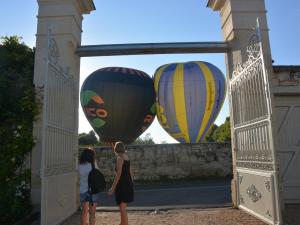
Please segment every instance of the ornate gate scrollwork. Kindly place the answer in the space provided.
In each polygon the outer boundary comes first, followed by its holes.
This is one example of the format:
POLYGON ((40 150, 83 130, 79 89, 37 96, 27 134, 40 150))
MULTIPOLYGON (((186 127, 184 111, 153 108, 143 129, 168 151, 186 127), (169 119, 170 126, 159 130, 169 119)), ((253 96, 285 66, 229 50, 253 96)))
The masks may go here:
POLYGON ((232 117, 234 139, 235 153, 238 182, 237 181, 238 201, 239 208, 243 209, 270 224, 281 224, 281 219, 280 204, 278 187, 277 172, 274 141, 274 134, 272 131, 272 110, 268 79, 268 74, 265 66, 259 23, 257 23, 257 28, 255 33, 250 39, 248 49, 247 47, 248 58, 245 63, 237 65, 230 81, 229 91, 232 105, 232 117))
POLYGON ((43 131, 41 173, 42 186, 41 195, 42 193, 41 210, 41 224, 58 224, 65 214, 70 214, 75 204, 73 204, 76 193, 76 173, 77 161, 76 157, 77 147, 77 117, 76 108, 78 107, 77 100, 77 96, 74 78, 69 72, 69 69, 61 66, 60 54, 58 45, 56 41, 49 30, 48 35, 48 43, 46 65, 46 72, 44 81, 43 112, 43 131), (48 212, 51 207, 51 213, 48 212))

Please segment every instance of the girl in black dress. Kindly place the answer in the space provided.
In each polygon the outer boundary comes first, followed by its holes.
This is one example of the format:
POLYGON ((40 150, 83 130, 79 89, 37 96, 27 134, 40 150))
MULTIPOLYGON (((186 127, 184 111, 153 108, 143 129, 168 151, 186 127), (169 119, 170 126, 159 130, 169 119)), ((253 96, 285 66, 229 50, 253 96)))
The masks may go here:
POLYGON ((115 193, 115 198, 116 202, 120 209, 121 220, 121 224, 119 225, 128 225, 128 219, 126 207, 127 207, 127 203, 132 202, 134 198, 133 182, 132 179, 133 176, 130 164, 130 161, 126 151, 125 152, 125 147, 123 143, 121 142, 117 142, 114 147, 114 151, 117 156, 116 169, 116 173, 114 181, 111 188, 110 188, 109 192, 110 196, 114 191, 115 193))

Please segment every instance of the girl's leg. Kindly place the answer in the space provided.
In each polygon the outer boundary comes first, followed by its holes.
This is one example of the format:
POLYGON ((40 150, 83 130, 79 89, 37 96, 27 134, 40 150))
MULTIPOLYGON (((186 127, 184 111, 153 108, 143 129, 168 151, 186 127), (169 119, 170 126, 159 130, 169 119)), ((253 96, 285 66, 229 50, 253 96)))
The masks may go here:
POLYGON ((89 204, 88 202, 87 202, 83 202, 82 204, 82 208, 81 221, 81 225, 87 225, 88 221, 89 204))
POLYGON ((88 224, 92 225, 95 225, 96 223, 96 217, 95 215, 96 211, 97 203, 93 203, 92 205, 91 203, 89 208, 90 214, 89 221, 90 223, 88 224))
POLYGON ((127 208, 127 204, 123 202, 121 202, 119 206, 120 207, 121 221, 121 225, 128 225, 128 220, 127 211, 126 206, 127 208))

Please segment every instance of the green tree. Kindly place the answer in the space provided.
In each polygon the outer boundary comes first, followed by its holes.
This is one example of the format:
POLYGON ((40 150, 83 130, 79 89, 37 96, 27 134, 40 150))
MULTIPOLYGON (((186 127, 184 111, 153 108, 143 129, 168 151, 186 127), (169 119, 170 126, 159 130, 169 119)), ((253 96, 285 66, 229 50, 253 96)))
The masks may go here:
POLYGON ((99 142, 94 131, 92 129, 88 134, 84 133, 80 133, 79 136, 79 145, 83 146, 88 145, 94 146, 98 144, 99 144, 99 142))
POLYGON ((218 127, 216 124, 213 124, 207 132, 204 138, 204 142, 215 142, 215 140, 213 136, 215 131, 219 128, 218 127))
POLYGON ((2 37, 0 44, 0 114, 1 121, 0 126, 0 163, 1 167, 0 172, 0 224, 11 224, 30 212, 31 208, 30 197, 30 171, 28 167, 24 167, 25 162, 34 145, 34 141, 32 133, 33 129, 33 122, 35 117, 38 113, 39 109, 35 96, 35 89, 33 85, 34 55, 34 49, 30 48, 21 42, 21 38, 16 36, 10 37, 2 37))
POLYGON ((217 128, 213 134, 213 139, 217 142, 231 142, 231 136, 230 123, 230 119, 231 118, 227 117, 224 123, 217 128))
POLYGON ((147 133, 144 138, 142 138, 140 137, 135 140, 132 144, 135 145, 148 145, 155 144, 155 143, 150 133, 147 133))

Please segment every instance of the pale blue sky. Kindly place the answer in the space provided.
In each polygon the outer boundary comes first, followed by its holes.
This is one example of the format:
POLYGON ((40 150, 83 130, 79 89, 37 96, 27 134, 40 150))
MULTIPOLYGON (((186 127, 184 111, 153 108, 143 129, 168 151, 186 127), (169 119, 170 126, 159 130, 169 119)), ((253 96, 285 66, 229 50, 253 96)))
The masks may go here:
MULTIPOLYGON (((115 1, 107 0, 93 0, 97 10, 88 15, 84 15, 82 45, 93 44, 130 43, 149 42, 174 42, 197 41, 222 41, 222 33, 220 27, 220 18, 218 13, 206 8, 207 0, 191 0, 187 1, 171 0, 154 0, 150 1, 132 0, 115 1)), ((300 19, 300 0, 288 0, 282 1, 266 0, 268 23, 270 30, 270 39, 272 55, 276 65, 282 64, 289 65, 300 65, 300 31, 299 27, 300 19)), ((90 73, 99 68, 109 66, 119 66, 130 67, 142 70, 152 76, 156 68, 163 64, 173 62, 182 62, 194 60, 201 60, 211 62, 225 72, 224 54, 182 54, 180 55, 162 55, 97 57, 81 58, 81 84, 90 73)), ((0 36, 11 35, 17 35, 22 36, 25 43, 31 47, 35 45, 37 5, 36 0, 10 0, 1 2, 0 13, 0 36)), ((162 141, 175 142, 159 125, 156 120, 145 133, 150 133, 158 144, 162 141)), ((79 112, 79 132, 87 132, 92 129, 83 114, 80 107, 79 112)), ((222 110, 216 121, 217 125, 222 123, 228 114, 228 103, 226 100, 222 110)))

